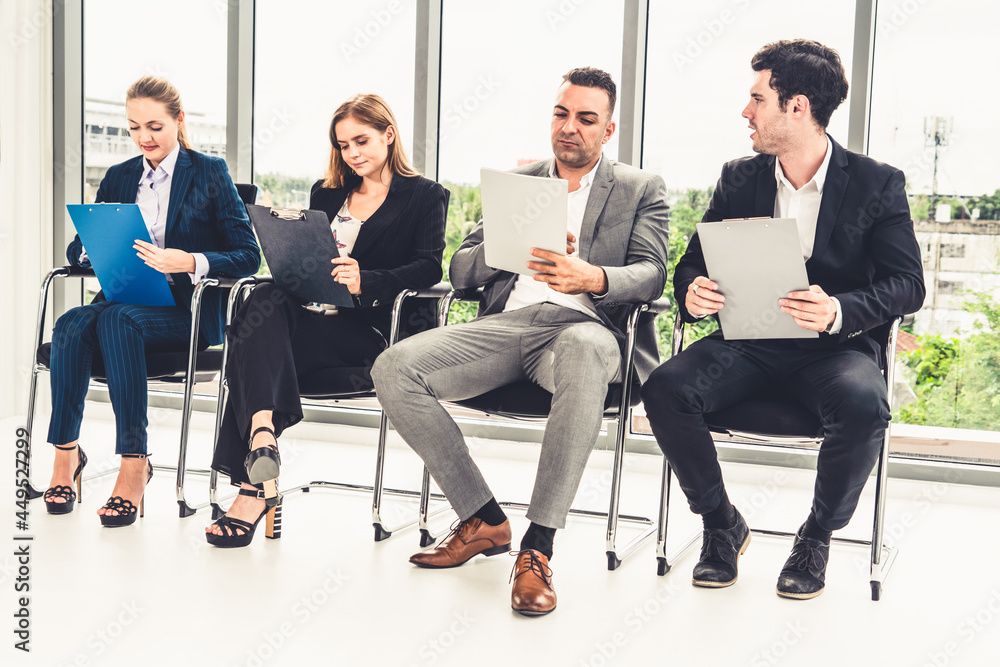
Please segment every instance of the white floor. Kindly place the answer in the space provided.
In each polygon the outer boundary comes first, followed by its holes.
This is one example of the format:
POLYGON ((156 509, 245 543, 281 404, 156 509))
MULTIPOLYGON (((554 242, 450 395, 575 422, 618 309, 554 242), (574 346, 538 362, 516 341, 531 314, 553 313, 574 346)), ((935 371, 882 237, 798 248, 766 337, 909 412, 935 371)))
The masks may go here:
MULTIPOLYGON (((789 542, 756 536, 741 564, 740 582, 726 590, 695 589, 688 583, 697 552, 692 552, 664 577, 656 577, 653 544, 649 543, 614 572, 606 571, 603 521, 573 519, 557 539, 553 564, 560 607, 547 617, 528 619, 511 612, 509 605, 510 556, 480 558, 452 571, 421 570, 406 562, 418 545, 415 529, 401 530, 384 543, 373 543, 368 494, 327 491, 290 495, 285 502, 284 536, 276 542, 258 536, 250 548, 229 550, 210 548, 202 538, 209 511, 178 519, 173 476, 158 472, 149 487, 145 517, 129 528, 103 529, 94 513, 112 489, 113 475, 87 482, 82 505, 69 516, 47 516, 39 499, 31 504, 31 654, 16 651, 10 630, 2 653, 19 665, 172 665, 181 657, 196 665, 241 666, 319 664, 340 665, 483 665, 540 664, 571 667, 654 664, 712 666, 832 665, 995 666, 1000 655, 1000 489, 892 480, 887 523, 901 550, 879 603, 870 601, 866 551, 835 547, 825 593, 811 602, 792 602, 774 595, 774 582, 789 548, 789 542)), ((370 430, 302 424, 282 439, 283 486, 316 478, 371 484, 375 434, 370 430)), ((812 477, 810 472, 727 464, 730 495, 754 526, 795 529, 807 513, 812 477)), ((527 500, 537 453, 534 445, 479 441, 470 443, 499 500, 527 500)), ((628 467, 623 511, 654 516, 660 463, 655 457, 634 455, 628 467)), ((113 422, 107 405, 89 405, 82 441, 92 461, 88 473, 113 467, 113 422)), ((8 625, 17 604, 15 542, 13 494, 8 494, 9 545, 0 557, 0 587, 8 625)), ((599 451, 593 457, 577 501, 581 507, 606 510, 610 457, 599 451)), ((157 464, 173 462, 176 449, 175 413, 153 412, 151 440, 157 464)), ((397 443, 391 451, 390 486, 414 487, 420 473, 415 456, 397 443)), ((191 464, 207 466, 210 445, 207 416, 196 415, 191 464)), ((868 529, 872 498, 868 495, 847 535, 863 537, 868 529)), ((35 484, 46 485, 52 452, 38 445, 35 484)), ((676 504, 674 539, 697 524, 681 503, 676 504)), ((207 483, 189 476, 188 497, 193 504, 207 500, 207 483)), ((21 419, 0 421, 11 444, 21 419)), ((512 514, 516 543, 527 524, 522 514, 512 514)), ((44 442, 45 415, 39 415, 35 443, 44 442)), ((3 487, 13 489, 12 471, 4 471, 3 487)), ((395 508, 401 517, 416 510, 411 504, 395 508)))

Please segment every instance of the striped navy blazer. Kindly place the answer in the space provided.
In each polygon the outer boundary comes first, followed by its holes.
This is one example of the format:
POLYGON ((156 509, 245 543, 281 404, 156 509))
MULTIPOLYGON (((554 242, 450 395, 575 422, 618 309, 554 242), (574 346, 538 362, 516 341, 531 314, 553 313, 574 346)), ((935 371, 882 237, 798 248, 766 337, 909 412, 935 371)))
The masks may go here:
MULTIPOLYGON (((224 160, 181 147, 172 178, 165 234, 165 247, 204 254, 209 264, 208 276, 244 277, 256 273, 260 264, 260 251, 242 202, 230 177, 224 160)), ((139 183, 143 170, 143 156, 138 156, 109 168, 99 187, 96 198, 96 203, 135 203, 139 183)), ((201 346, 222 343, 224 324, 224 296, 220 290, 205 291, 200 320, 201 346)), ((194 289, 187 273, 172 274, 174 295, 177 305, 189 309, 194 289)), ((80 266, 82 244, 78 235, 67 248, 67 258, 72 265, 80 266)))

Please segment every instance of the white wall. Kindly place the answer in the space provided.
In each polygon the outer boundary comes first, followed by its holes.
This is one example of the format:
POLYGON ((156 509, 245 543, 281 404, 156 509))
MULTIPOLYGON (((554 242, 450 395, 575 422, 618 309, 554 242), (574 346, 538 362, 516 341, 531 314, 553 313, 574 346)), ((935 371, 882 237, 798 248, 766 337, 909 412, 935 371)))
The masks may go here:
MULTIPOLYGON (((0 419, 26 413, 30 361, 32 353, 39 284, 52 263, 52 66, 52 6, 60 4, 42 0, 4 0, 0 5, 0 131, 0 281, 0 303, 4 303, 0 326, 0 419)), ((39 392, 47 398, 48 391, 39 392)))

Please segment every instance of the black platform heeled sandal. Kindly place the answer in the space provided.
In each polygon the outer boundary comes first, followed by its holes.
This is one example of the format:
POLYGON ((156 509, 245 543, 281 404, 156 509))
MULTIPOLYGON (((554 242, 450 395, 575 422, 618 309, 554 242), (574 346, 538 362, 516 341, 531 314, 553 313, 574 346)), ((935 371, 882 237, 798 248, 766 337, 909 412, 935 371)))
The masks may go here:
MULTIPOLYGON (((135 522, 137 517, 144 517, 144 502, 145 492, 139 501, 138 509, 131 501, 118 496, 110 497, 103 507, 107 511, 113 511, 118 513, 117 515, 105 514, 100 516, 101 524, 106 527, 119 527, 131 525, 135 522)), ((153 467, 147 458, 148 468, 147 486, 153 475, 153 467)), ((136 458, 146 458, 144 455, 136 458)), ((128 457, 123 454, 123 458, 128 457)))
POLYGON ((73 483, 76 487, 76 492, 71 486, 57 485, 46 490, 43 496, 47 512, 51 514, 68 514, 72 511, 77 500, 82 501, 82 471, 88 460, 83 450, 77 445, 69 447, 54 445, 55 448, 64 451, 79 450, 79 463, 72 477, 73 483), (66 502, 53 502, 54 498, 62 498, 66 502))
MULTIPOLYGON (((222 548, 232 548, 248 546, 252 540, 257 526, 262 518, 267 517, 265 528, 265 537, 272 539, 279 539, 281 534, 282 498, 279 494, 273 505, 267 505, 258 517, 252 524, 246 521, 230 517, 225 515, 211 525, 220 527, 223 531, 222 536, 207 531, 206 538, 209 544, 222 548)), ((255 497, 266 501, 265 492, 261 490, 251 490, 240 488, 239 495, 255 497)))
POLYGON ((275 444, 252 449, 248 454, 244 463, 250 484, 263 489, 263 497, 267 507, 274 507, 278 501, 277 479, 280 471, 280 455, 277 448, 277 437, 274 431, 268 427, 259 427, 252 432, 248 445, 252 447, 252 443, 255 436, 262 431, 270 433, 275 438, 275 444))

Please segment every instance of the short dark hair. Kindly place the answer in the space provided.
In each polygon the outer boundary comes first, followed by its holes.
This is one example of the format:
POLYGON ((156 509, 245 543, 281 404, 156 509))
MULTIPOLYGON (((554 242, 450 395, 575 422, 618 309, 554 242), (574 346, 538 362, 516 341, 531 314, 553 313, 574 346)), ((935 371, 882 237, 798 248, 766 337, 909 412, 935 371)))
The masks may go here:
POLYGON ((843 65, 837 51, 812 40, 796 39, 773 42, 761 48, 752 58, 751 65, 754 71, 770 70, 770 87, 778 93, 780 108, 784 110, 788 102, 793 96, 801 94, 809 99, 813 117, 819 127, 825 130, 833 112, 847 97, 848 83, 843 65))
POLYGON ((616 85, 610 74, 602 70, 591 67, 575 68, 563 75, 563 81, 575 85, 602 89, 607 93, 609 101, 609 119, 613 115, 616 103, 617 92, 616 85))

